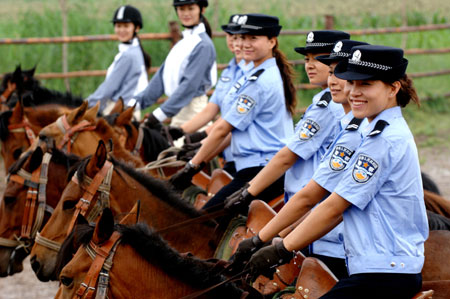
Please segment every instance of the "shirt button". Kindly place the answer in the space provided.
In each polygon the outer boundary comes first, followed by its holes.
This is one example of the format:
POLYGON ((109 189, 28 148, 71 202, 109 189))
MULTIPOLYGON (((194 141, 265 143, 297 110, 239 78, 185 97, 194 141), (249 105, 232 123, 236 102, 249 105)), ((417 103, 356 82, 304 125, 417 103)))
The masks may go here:
POLYGON ((402 263, 399 265, 403 268, 406 266, 404 265, 406 264, 402 263))
POLYGON ((396 265, 396 263, 395 262, 391 262, 390 266, 393 267, 397 266, 396 265))

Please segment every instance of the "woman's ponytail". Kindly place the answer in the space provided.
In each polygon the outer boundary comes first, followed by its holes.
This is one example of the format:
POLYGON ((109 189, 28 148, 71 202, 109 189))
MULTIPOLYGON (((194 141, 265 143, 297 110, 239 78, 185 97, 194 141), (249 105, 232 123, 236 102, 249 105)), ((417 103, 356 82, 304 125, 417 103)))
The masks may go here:
POLYGON ((291 65, 283 52, 278 49, 278 39, 275 46, 272 50, 283 81, 285 100, 286 106, 289 112, 294 115, 297 102, 296 97, 296 89, 293 82, 295 75, 294 71, 291 65))
POLYGON ((151 56, 146 52, 142 46, 141 41, 137 35, 136 36, 138 40, 139 44, 139 45, 143 55, 146 71, 149 72, 151 67, 151 56))
POLYGON ((204 17, 201 13, 200 18, 200 22, 203 22, 205 27, 206 32, 211 39, 212 37, 212 30, 210 25, 206 17, 204 17))
POLYGON ((400 82, 401 86, 398 92, 396 97, 397 101, 397 104, 402 107, 405 107, 411 100, 417 104, 419 107, 420 105, 420 100, 418 96, 415 88, 411 79, 405 74, 402 78, 398 80, 400 82))

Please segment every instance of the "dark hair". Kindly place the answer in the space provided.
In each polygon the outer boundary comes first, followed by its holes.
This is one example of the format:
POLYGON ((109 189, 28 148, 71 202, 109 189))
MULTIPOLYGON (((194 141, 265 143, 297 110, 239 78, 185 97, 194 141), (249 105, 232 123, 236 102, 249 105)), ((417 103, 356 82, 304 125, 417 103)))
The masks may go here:
POLYGON ((401 86, 396 96, 397 103, 400 107, 404 107, 409 104, 411 100, 417 104, 420 108, 420 100, 418 96, 412 80, 405 74, 403 77, 398 80, 400 82, 401 86))
POLYGON ((146 52, 142 46, 141 41, 137 35, 136 36, 138 39, 139 45, 142 52, 146 69, 146 70, 148 73, 151 67, 151 56, 146 52))
MULTIPOLYGON (((278 39, 276 39, 276 44, 272 51, 277 63, 283 82, 284 92, 286 107, 291 114, 294 115, 297 102, 296 99, 296 89, 293 82, 295 75, 294 71, 291 64, 288 60, 286 56, 278 47, 278 39)), ((270 39, 271 37, 267 37, 270 39)))
POLYGON ((206 32, 211 39, 212 37, 212 30, 210 25, 206 17, 201 14, 200 17, 200 22, 203 22, 204 23, 206 32))

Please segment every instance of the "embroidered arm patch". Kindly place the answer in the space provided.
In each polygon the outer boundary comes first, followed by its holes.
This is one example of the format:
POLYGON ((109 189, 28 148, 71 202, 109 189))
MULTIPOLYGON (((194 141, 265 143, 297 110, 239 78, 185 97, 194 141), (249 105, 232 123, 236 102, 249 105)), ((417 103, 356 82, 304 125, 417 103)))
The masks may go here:
POLYGON ((329 164, 331 169, 335 171, 340 171, 346 168, 347 165, 354 152, 343 146, 337 145, 339 146, 336 146, 333 153, 330 158, 329 164))
POLYGON ((302 127, 299 132, 299 139, 305 141, 311 139, 320 129, 320 127, 316 122, 311 119, 306 119, 302 127))
POLYGON ((358 157, 353 169, 352 175, 354 180, 358 183, 365 183, 369 181, 373 176, 375 174, 379 167, 378 163, 373 159, 366 155, 360 154, 358 157))
POLYGON ((236 109, 239 114, 246 114, 254 107, 256 102, 250 97, 246 95, 241 95, 238 97, 236 109))

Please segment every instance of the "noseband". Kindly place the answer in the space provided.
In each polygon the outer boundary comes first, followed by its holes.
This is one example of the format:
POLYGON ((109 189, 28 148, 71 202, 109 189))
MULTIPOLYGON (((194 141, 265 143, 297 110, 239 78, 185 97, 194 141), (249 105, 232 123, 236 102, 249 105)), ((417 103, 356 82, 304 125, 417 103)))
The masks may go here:
POLYGON ((63 139, 57 147, 58 149, 62 149, 67 143, 67 152, 71 154, 71 147, 79 133, 85 131, 92 131, 96 129, 96 126, 92 125, 88 120, 83 120, 79 123, 73 126, 71 126, 68 124, 66 115, 65 114, 57 119, 56 123, 59 128, 64 135, 63 139))

